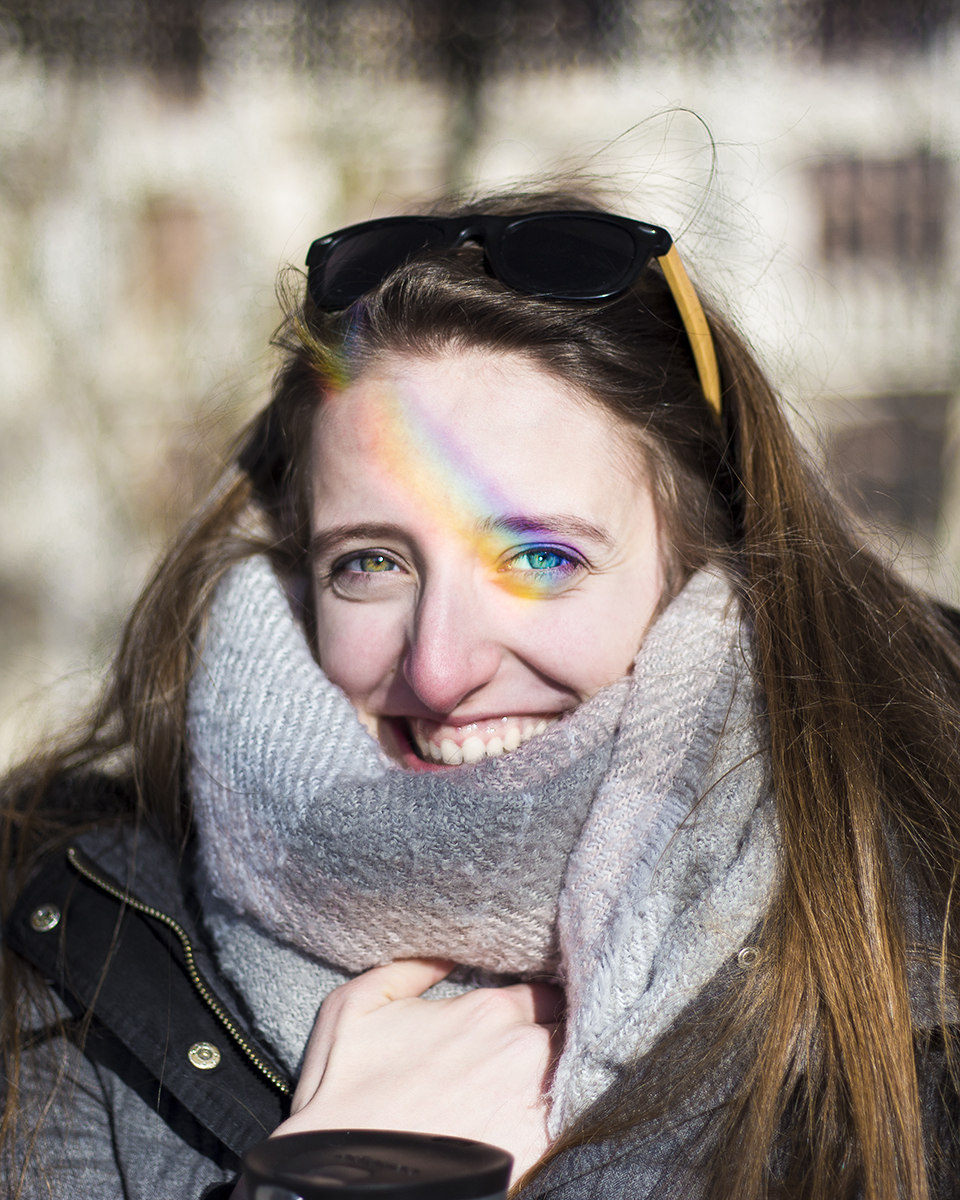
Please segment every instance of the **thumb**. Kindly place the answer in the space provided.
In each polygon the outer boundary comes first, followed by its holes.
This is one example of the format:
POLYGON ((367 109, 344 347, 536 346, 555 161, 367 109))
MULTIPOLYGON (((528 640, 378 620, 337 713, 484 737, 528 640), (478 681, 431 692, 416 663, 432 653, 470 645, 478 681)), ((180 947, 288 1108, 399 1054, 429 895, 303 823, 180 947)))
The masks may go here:
POLYGON ((369 970, 352 982, 351 987, 355 990, 354 1001, 360 1007, 365 999, 371 1010, 397 1000, 418 997, 448 975, 455 965, 452 961, 440 959, 410 959, 397 961, 369 970))

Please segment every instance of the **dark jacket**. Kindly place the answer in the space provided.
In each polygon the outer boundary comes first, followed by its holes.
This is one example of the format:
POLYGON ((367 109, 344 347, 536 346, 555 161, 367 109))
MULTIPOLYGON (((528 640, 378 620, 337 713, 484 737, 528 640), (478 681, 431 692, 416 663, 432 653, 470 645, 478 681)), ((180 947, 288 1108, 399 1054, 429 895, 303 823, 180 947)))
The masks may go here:
MULTIPOLYGON (((241 1153, 270 1134, 287 1113, 293 1082, 254 1033, 242 1003, 217 971, 204 940, 188 869, 156 837, 123 825, 83 834, 65 851, 47 860, 23 891, 4 929, 6 944, 32 963, 48 981, 67 1036, 37 1037, 18 1094, 27 1134, 39 1131, 34 1183, 24 1195, 109 1200, 226 1200, 235 1185, 241 1153), (57 1104, 41 1115, 54 1076, 62 1075, 57 1104)), ((637 1130, 621 1145, 589 1146, 563 1155, 524 1195, 555 1200, 641 1200, 645 1197, 696 1199, 702 1179, 690 1150, 708 1143, 710 1118, 722 1104, 723 1086, 694 1114, 647 1132, 637 1130)), ((960 1197, 960 1103, 951 1082, 941 1042, 935 1036, 922 1039, 921 1092, 931 1140, 933 1195, 941 1200, 960 1197)), ((736 962, 725 967, 710 987, 722 990, 736 985, 736 962)))
POLYGON ((50 983, 69 1036, 40 1043, 20 1101, 25 1113, 40 1105, 53 1072, 64 1069, 70 1081, 40 1131, 39 1159, 66 1195, 129 1200, 201 1196, 212 1185, 235 1181, 242 1152, 271 1134, 288 1112, 292 1081, 253 1033, 240 1003, 220 977, 204 943, 185 870, 157 838, 122 826, 81 835, 66 851, 47 860, 22 893, 4 928, 5 943, 33 964, 50 983), (81 1024, 90 1010, 94 1015, 85 1037, 81 1024))

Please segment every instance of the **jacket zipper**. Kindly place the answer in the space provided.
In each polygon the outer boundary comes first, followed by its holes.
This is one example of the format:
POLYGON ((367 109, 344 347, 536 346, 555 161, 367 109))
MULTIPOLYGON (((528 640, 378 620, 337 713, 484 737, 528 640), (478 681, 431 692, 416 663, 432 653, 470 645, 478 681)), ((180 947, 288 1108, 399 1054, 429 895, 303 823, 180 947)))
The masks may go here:
POLYGON ((291 1095, 291 1089, 283 1079, 258 1056, 235 1023, 206 985, 196 966, 194 952, 189 936, 179 923, 163 912, 141 902, 128 893, 115 886, 83 862, 75 847, 70 847, 67 851, 68 862, 83 876, 102 890, 130 908, 154 919, 165 925, 177 935, 183 948, 188 974, 198 994, 229 1035, 256 1069, 264 1076, 284 1095, 291 1095))

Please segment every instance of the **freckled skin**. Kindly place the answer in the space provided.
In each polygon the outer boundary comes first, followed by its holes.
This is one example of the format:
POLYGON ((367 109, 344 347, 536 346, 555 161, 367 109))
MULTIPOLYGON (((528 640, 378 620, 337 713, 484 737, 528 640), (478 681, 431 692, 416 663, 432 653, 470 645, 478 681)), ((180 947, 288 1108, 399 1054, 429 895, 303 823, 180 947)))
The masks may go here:
POLYGON ((384 734, 385 718, 419 718, 457 726, 484 718, 563 713, 628 672, 665 587, 655 503, 628 435, 602 407, 518 355, 451 350, 429 357, 389 355, 353 384, 325 400, 314 428, 311 525, 319 547, 314 570, 320 660, 329 677, 344 690, 372 732, 384 734), (388 526, 372 536, 356 526, 388 526))

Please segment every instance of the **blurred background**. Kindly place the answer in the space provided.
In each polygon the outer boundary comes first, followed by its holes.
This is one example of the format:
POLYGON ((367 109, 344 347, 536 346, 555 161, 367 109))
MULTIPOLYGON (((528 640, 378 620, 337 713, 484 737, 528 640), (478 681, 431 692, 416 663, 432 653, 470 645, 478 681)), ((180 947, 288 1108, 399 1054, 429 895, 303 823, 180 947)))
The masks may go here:
POLYGON ((348 222, 395 213, 417 200, 576 168, 602 180, 621 210, 671 228, 693 273, 733 314, 781 388, 802 436, 878 542, 916 582, 949 601, 960 598, 958 282, 960 278, 960 0, 141 0, 0 0, 0 766, 88 697, 110 654, 119 623, 165 540, 209 483, 229 439, 265 399, 273 363, 267 341, 279 318, 273 282, 284 263, 301 264, 311 239, 348 222))

